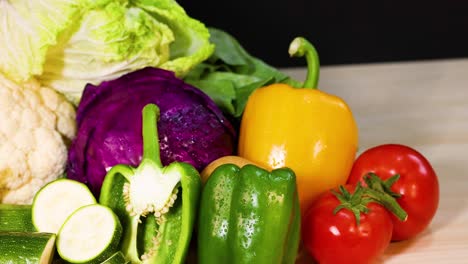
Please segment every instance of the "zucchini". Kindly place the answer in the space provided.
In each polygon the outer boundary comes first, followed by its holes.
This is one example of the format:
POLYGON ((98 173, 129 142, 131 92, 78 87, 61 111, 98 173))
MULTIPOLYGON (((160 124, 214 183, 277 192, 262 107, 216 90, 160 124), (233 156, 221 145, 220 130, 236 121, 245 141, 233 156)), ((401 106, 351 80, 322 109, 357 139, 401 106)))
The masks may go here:
POLYGON ((52 262, 54 256, 55 250, 56 235, 51 233, 25 232, 0 232, 0 263, 29 263, 48 264, 52 262))
POLYGON ((124 256, 122 252, 120 251, 119 251, 115 253, 110 257, 106 260, 101 263, 102 264, 127 264, 131 262, 129 261, 127 261, 124 256))
POLYGON ((49 183, 42 187, 35 195, 32 206, 32 221, 35 228, 40 232, 57 233, 66 219, 77 209, 83 206, 91 204, 96 204, 96 199, 86 185, 80 182, 73 180, 64 178, 60 178, 49 183))
POLYGON ((98 204, 94 204, 81 207, 74 212, 68 217, 59 231, 57 238, 57 251, 61 258, 70 263, 99 263, 107 259, 113 254, 118 251, 118 247, 122 233, 122 226, 116 214, 108 207, 98 204))
POLYGON ((36 230, 32 222, 31 205, 6 204, 0 204, 0 232, 15 232, 13 231, 22 232, 32 232, 36 231, 36 230))

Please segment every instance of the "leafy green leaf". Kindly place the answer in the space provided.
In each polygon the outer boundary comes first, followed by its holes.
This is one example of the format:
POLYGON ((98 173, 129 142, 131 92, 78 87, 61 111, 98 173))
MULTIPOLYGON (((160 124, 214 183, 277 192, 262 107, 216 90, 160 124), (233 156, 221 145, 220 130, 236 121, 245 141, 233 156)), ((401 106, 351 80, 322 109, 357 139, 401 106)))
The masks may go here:
POLYGON ((210 34, 210 41, 215 44, 215 49, 213 53, 208 59, 191 70, 183 80, 201 89, 211 97, 225 113, 235 118, 240 118, 250 95, 254 90, 269 84, 278 83, 285 83, 295 86, 299 86, 299 83, 274 67, 269 65, 262 60, 249 54, 234 37, 222 30, 215 28, 209 28, 210 34))
POLYGON ((202 80, 195 80, 191 82, 192 85, 200 89, 211 97, 211 98, 222 111, 232 114, 235 112, 234 105, 233 105, 236 98, 236 89, 234 83, 230 80, 218 80, 216 86, 211 85, 213 82, 209 80, 205 80, 201 79, 202 80))
POLYGON ((249 61, 250 55, 244 50, 236 39, 230 35, 226 34, 224 31, 214 28, 209 28, 210 34, 210 41, 216 44, 215 50, 212 57, 216 58, 224 62, 225 64, 235 66, 242 66, 249 65, 249 61))

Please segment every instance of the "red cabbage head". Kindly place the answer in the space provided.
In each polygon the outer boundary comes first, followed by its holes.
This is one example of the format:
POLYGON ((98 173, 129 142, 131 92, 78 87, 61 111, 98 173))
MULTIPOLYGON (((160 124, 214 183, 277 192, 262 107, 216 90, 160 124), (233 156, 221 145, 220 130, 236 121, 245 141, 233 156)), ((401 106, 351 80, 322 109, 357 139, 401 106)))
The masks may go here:
POLYGON ((200 171, 212 161, 220 157, 233 154, 236 138, 236 133, 233 127, 213 101, 207 95, 197 88, 190 85, 175 76, 173 72, 155 68, 149 67, 129 73, 117 79, 104 82, 97 86, 89 84, 85 87, 82 97, 77 109, 77 136, 73 141, 69 150, 67 169, 67 177, 87 184, 95 195, 99 197, 100 189, 106 172, 113 166, 117 164, 127 164, 131 166, 136 166, 140 163, 142 156, 142 117, 141 113, 144 106, 150 103, 156 104, 160 110, 160 118, 157 124, 159 133, 161 160, 164 166, 175 161, 186 162, 192 165, 200 171))

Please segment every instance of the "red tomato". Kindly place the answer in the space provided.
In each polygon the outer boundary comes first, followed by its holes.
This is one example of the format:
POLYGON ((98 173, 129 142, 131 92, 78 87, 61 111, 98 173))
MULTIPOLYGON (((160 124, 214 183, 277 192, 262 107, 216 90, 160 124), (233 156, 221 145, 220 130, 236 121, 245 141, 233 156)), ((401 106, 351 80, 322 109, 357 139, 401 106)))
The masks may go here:
POLYGON ((394 226, 392 241, 397 241, 411 238, 421 233, 429 225, 437 210, 439 201, 439 186, 436 174, 427 159, 419 152, 407 146, 396 144, 384 144, 369 149, 364 152, 356 159, 349 176, 348 183, 352 184, 359 181, 363 182, 363 176, 370 172, 377 174, 381 179, 385 180, 396 174, 400 174, 400 179, 392 185, 391 190, 402 195, 397 200, 401 207, 407 212, 408 218, 404 223, 392 215, 394 226))
MULTIPOLYGON (((331 191, 327 191, 316 199, 306 213, 304 217, 302 229, 302 237, 303 245, 311 256, 320 264, 324 264, 357 263, 362 264, 375 262, 384 252, 390 243, 392 234, 392 223, 390 215, 384 207, 376 203, 372 202, 367 204, 368 213, 360 213, 360 222, 358 226, 355 216, 351 210, 347 209, 341 209, 334 215, 335 208, 341 203, 331 191)), ((350 190, 353 188, 349 185, 345 187, 350 190)))

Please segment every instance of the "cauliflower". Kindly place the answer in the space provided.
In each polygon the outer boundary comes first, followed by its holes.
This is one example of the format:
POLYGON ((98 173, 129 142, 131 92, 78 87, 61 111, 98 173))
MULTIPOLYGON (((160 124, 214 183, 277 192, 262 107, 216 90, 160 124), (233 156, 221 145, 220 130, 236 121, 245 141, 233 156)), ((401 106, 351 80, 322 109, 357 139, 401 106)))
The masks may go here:
POLYGON ((30 204, 36 192, 45 184, 63 175, 67 158, 67 145, 76 134, 75 109, 64 97, 51 88, 41 87, 40 83, 34 79, 21 84, 13 82, 0 73, 0 203, 30 204))

